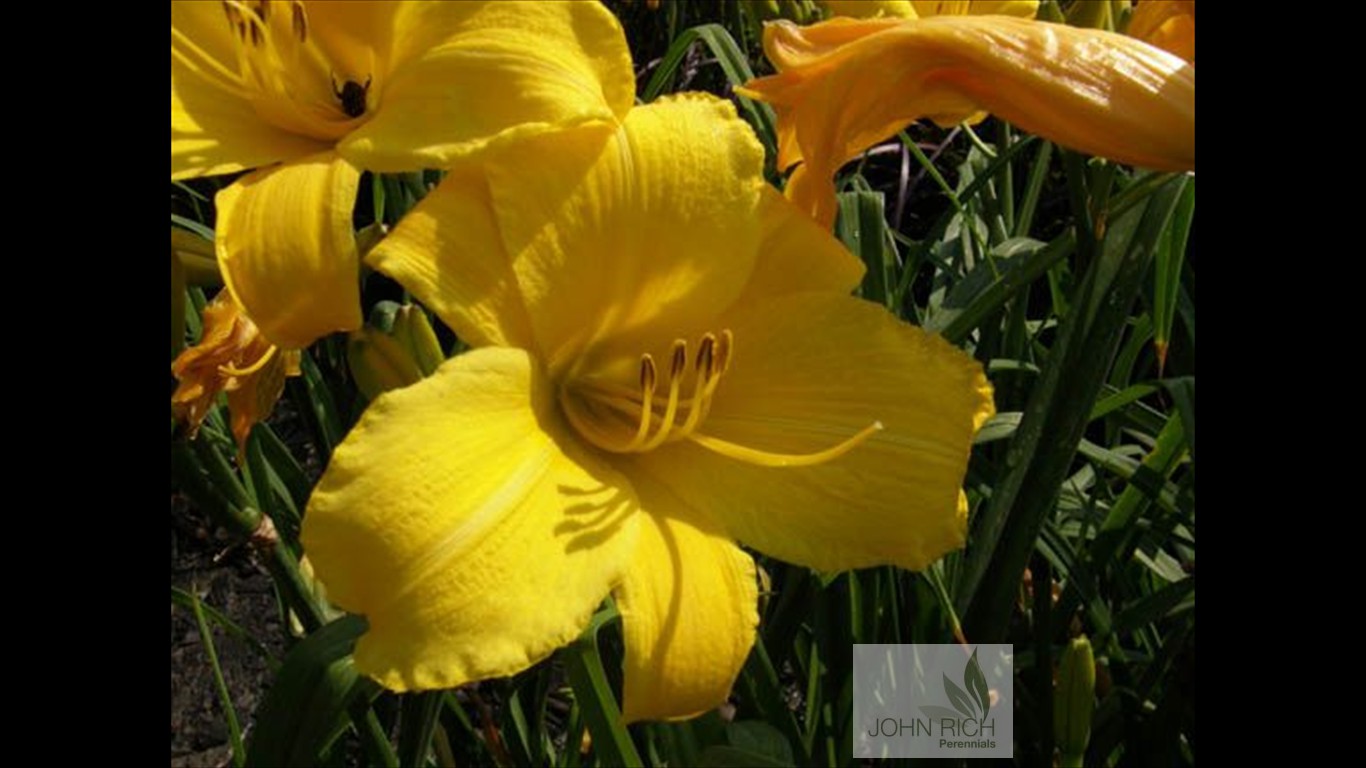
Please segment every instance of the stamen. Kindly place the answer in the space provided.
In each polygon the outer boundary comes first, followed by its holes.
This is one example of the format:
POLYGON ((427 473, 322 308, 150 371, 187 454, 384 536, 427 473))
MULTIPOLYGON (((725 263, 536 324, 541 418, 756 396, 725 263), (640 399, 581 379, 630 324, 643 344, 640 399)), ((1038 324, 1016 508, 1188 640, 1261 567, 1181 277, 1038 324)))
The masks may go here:
POLYGON ((293 31, 301 43, 306 42, 308 33, 308 24, 305 10, 302 4, 299 0, 294 0, 291 5, 291 22, 293 31))
POLYGON ((249 7, 239 6, 245 13, 241 14, 248 26, 252 45, 256 47, 262 47, 263 43, 268 40, 268 33, 267 20, 269 12, 265 11, 263 16, 258 2, 258 8, 254 9, 249 7))
POLYGON ((203 77, 229 93, 242 98, 247 98, 247 92, 243 89, 240 75, 229 70, 181 32, 172 27, 171 31, 174 43, 171 48, 171 53, 188 69, 203 77), (192 60, 188 54, 192 54, 200 60, 199 62, 192 60))
POLYGON ((716 352, 716 358, 717 376, 725 374, 728 370, 730 363, 734 342, 732 333, 728 328, 721 331, 716 352))
MULTIPOLYGON (((687 344, 685 340, 679 339, 674 342, 670 373, 669 394, 664 414, 661 420, 660 428, 653 437, 637 449, 643 452, 655 449, 667 439, 672 429, 677 413, 681 380, 687 361, 687 344)), ((642 405, 643 409, 649 409, 651 404, 647 401, 642 405)))
POLYGON ((753 449, 703 434, 690 434, 686 438, 707 449, 724 456, 760 466, 775 467, 788 467, 809 466, 823 463, 839 458, 884 428, 880 421, 876 421, 869 426, 841 443, 822 451, 809 454, 783 454, 753 449))
POLYGON ((629 452, 635 450, 645 442, 647 437, 653 409, 650 407, 657 384, 657 373, 652 356, 648 354, 642 355, 640 380, 642 399, 642 405, 640 409, 640 419, 636 435, 624 450, 629 452))
POLYGON ((702 400, 698 408, 699 413, 698 418, 699 423, 707 417, 711 406, 712 398, 721 378, 728 370, 733 350, 733 334, 726 328, 721 333, 716 354, 716 370, 715 375, 708 383, 702 396, 702 400))
POLYGON ((242 25, 241 12, 240 8, 231 2, 225 0, 221 4, 224 10, 229 27, 237 30, 240 37, 244 35, 245 31, 242 25))
POLYGON ((274 356, 278 350, 278 346, 272 345, 259 359, 244 369, 238 369, 229 364, 227 365, 220 365, 218 369, 220 373, 230 376, 241 377, 252 374, 262 369, 274 356))
POLYGON ((668 394, 662 404, 655 401, 661 383, 653 357, 649 353, 640 357, 638 389, 611 379, 581 381, 574 394, 561 390, 565 416, 584 439, 605 450, 619 453, 648 452, 672 440, 687 439, 706 449, 735 460, 766 467, 799 467, 825 463, 842 457, 884 428, 879 420, 827 449, 804 454, 779 453, 748 447, 696 431, 707 419, 714 394, 734 355, 734 337, 728 329, 715 334, 703 334, 691 362, 692 388, 691 397, 681 398, 681 390, 689 367, 688 342, 683 339, 674 340, 668 373, 668 394), (628 440, 624 432, 633 421, 635 425, 628 440), (661 414, 655 412, 659 405, 663 406, 661 414), (680 419, 682 409, 686 409, 686 416, 680 419))
POLYGON ((708 332, 703 338, 700 344, 695 366, 696 375, 693 394, 691 401, 692 406, 684 423, 679 429, 680 435, 686 435, 692 432, 700 422, 704 407, 705 389, 715 381, 715 359, 714 350, 717 338, 708 332))

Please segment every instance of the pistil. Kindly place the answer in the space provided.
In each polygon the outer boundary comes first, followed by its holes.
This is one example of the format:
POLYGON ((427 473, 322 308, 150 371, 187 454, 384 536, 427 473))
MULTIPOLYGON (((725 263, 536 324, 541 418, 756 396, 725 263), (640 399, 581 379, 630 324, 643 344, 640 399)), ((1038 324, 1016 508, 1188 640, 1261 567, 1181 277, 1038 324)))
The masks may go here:
POLYGON ((218 371, 226 376, 241 377, 248 376, 262 369, 275 355, 278 351, 277 345, 271 345, 256 361, 241 369, 235 367, 230 364, 224 364, 219 366, 218 371))

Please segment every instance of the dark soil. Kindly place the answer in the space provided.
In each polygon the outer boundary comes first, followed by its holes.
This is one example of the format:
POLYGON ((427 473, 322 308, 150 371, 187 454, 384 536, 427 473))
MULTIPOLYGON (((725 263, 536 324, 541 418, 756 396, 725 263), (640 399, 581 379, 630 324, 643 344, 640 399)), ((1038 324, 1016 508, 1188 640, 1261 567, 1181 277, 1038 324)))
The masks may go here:
MULTIPOLYGON (((197 595, 204 604, 220 611, 260 643, 276 662, 283 656, 285 635, 272 581, 249 547, 233 546, 216 536, 211 521, 174 492, 171 499, 171 585, 197 595)), ((173 604, 171 610, 171 767, 231 766, 228 722, 222 709, 211 667, 191 610, 173 604)), ((211 621, 214 647, 245 739, 250 737, 254 714, 271 679, 269 663, 260 649, 221 630, 211 621)))

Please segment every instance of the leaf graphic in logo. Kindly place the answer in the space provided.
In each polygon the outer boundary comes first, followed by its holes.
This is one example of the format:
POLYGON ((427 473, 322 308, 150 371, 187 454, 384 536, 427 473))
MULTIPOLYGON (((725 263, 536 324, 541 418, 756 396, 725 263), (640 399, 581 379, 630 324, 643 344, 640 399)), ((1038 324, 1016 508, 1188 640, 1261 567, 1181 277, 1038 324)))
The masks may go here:
POLYGON ((986 680, 977 659, 977 652, 975 648, 964 670, 964 684, 979 705, 981 716, 981 721, 985 719, 990 708, 990 696, 986 680))
POLYGON ((943 679, 946 693, 955 709, 962 713, 964 717, 971 719, 976 719, 973 710, 972 703, 966 693, 949 679, 945 673, 943 679))

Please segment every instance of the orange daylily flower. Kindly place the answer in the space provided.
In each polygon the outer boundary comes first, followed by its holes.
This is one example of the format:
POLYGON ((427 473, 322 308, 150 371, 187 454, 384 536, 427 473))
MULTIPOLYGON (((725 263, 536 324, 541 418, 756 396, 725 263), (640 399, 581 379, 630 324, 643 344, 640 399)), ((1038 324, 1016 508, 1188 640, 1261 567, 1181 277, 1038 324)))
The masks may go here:
POLYGON ((922 19, 834 19, 804 28, 782 21, 767 25, 763 45, 780 74, 751 81, 739 92, 773 104, 779 120, 779 168, 801 164, 788 181, 788 196, 825 226, 835 218, 834 176, 839 167, 911 122, 926 117, 945 127, 971 118, 985 110, 1069 148, 1144 167, 1170 171, 1194 169, 1194 67, 1171 53, 1125 35, 1003 16, 941 16, 922 19))

